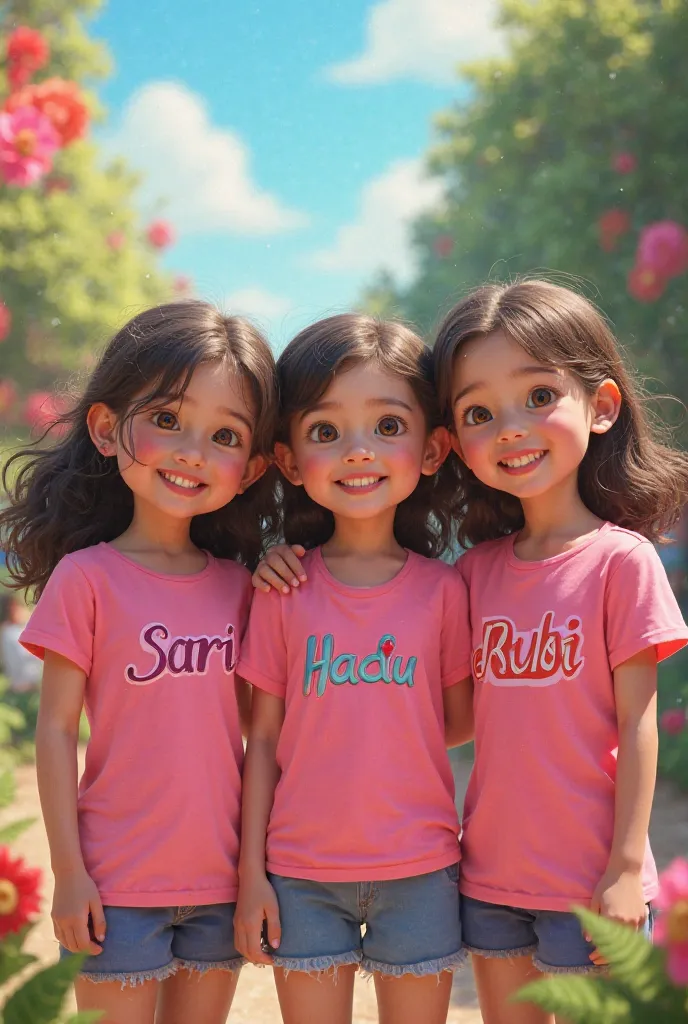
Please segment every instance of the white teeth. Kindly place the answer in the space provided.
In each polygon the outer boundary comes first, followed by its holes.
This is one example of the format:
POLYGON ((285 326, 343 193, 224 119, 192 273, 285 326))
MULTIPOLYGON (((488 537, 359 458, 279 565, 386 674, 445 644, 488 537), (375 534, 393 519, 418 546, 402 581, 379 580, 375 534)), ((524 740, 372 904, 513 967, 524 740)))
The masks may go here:
POLYGON ((343 486, 353 488, 359 488, 372 485, 379 481, 380 477, 374 476, 369 476, 365 477, 355 478, 339 481, 343 486))
POLYGON ((544 450, 537 452, 510 459, 506 459, 500 460, 501 464, 505 465, 511 468, 518 468, 527 465, 540 459, 545 454, 544 450))
POLYGON ((178 486, 188 489, 194 489, 200 486, 200 485, 185 478, 162 471, 161 475, 167 480, 178 486))

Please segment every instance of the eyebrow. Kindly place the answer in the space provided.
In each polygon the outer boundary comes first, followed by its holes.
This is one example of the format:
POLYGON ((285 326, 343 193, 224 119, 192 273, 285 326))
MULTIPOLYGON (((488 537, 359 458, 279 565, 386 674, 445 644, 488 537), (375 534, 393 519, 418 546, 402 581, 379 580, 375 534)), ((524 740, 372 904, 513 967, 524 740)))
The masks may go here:
MULTIPOLYGON (((391 397, 381 397, 366 400, 365 405, 369 407, 374 406, 394 406, 402 408, 410 412, 414 411, 412 406, 400 399, 391 397)), ((303 412, 300 417, 301 420, 312 414, 317 412, 330 410, 335 411, 343 408, 343 404, 339 402, 329 401, 320 401, 303 412)))
MULTIPOLYGON (((228 415, 240 421, 252 432, 254 428, 254 425, 251 420, 247 418, 244 414, 228 407, 216 407, 215 411, 223 415, 228 415)), ((184 401, 193 406, 197 406, 198 404, 195 399, 185 393, 184 397, 184 401)))
MULTIPOLYGON (((557 376, 561 376, 561 371, 551 366, 536 365, 522 367, 512 372, 509 376, 513 378, 520 377, 529 376, 537 374, 545 374, 557 376)), ((469 393, 487 386, 486 382, 482 381, 477 381, 468 385, 460 391, 454 400, 454 406, 469 393)))

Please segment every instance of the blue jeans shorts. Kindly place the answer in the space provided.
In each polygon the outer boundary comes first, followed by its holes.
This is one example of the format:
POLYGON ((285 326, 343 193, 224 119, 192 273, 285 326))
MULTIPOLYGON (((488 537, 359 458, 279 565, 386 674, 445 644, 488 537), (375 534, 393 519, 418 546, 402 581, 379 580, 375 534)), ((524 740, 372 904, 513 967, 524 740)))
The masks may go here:
MULTIPOLYGON (((504 958, 531 955, 535 966, 545 973, 585 973, 601 970, 589 960, 595 947, 585 939, 579 920, 573 913, 558 911, 530 910, 489 903, 466 896, 461 896, 461 914, 464 945, 467 950, 488 958, 504 958)), ((647 938, 652 939, 653 918, 652 907, 648 903, 648 913, 643 931, 647 938)))
POLYGON ((364 971, 393 976, 409 974, 420 976, 453 970, 465 962, 466 956, 462 946, 458 886, 458 864, 429 873, 397 880, 365 882, 319 882, 270 874, 269 878, 278 898, 282 932, 280 947, 272 953, 275 966, 291 971, 317 972, 352 964, 360 965, 364 971))
MULTIPOLYGON (((223 903, 214 905, 158 908, 105 906, 106 932, 102 954, 85 958, 80 976, 95 982, 120 981, 123 987, 151 980, 163 980, 182 969, 202 973, 214 969, 238 971, 245 962, 235 948, 233 932, 235 903, 223 903)), ((62 947, 60 957, 72 955, 62 947)))

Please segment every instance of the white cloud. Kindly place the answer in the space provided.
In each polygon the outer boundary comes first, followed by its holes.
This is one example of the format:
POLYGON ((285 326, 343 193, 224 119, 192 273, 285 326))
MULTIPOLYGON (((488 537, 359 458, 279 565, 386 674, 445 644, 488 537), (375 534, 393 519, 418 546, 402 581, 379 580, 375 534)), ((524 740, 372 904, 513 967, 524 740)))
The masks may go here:
POLYGON ((439 203, 443 195, 443 188, 440 182, 425 175, 421 160, 409 159, 395 162, 383 174, 365 184, 360 196, 358 212, 354 222, 340 227, 332 247, 311 254, 309 261, 314 268, 329 271, 355 271, 363 277, 382 268, 388 269, 402 281, 410 279, 416 268, 410 242, 410 226, 419 214, 439 203))
POLYGON ((364 50, 362 54, 326 69, 326 75, 331 80, 344 85, 378 83, 404 78, 440 83, 451 81, 458 65, 499 51, 501 39, 494 22, 497 5, 496 0, 380 0, 368 12, 364 50))
POLYGON ((212 125, 202 99, 181 84, 160 81, 147 84, 133 94, 124 111, 119 128, 104 141, 109 153, 122 156, 143 175, 138 201, 148 216, 161 211, 181 233, 228 232, 245 235, 266 235, 293 229, 306 222, 303 214, 285 207, 278 198, 261 188, 251 177, 250 153, 245 143, 235 132, 212 125))
POLYGON ((233 292, 222 300, 221 307, 230 315, 240 315, 252 317, 261 322, 271 324, 284 318, 294 309, 291 299, 267 291, 259 287, 249 287, 233 292))

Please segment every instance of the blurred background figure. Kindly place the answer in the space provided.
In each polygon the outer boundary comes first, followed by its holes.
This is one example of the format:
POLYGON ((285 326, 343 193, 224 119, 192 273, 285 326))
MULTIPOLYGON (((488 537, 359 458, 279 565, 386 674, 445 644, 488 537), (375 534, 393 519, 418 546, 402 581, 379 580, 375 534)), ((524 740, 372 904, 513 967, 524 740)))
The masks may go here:
POLYGON ((0 663, 7 680, 8 689, 15 693, 24 693, 37 690, 40 683, 42 667, 40 661, 31 655, 19 643, 19 637, 30 615, 30 610, 22 600, 15 595, 5 596, 2 611, 2 620, 0 624, 0 663))

